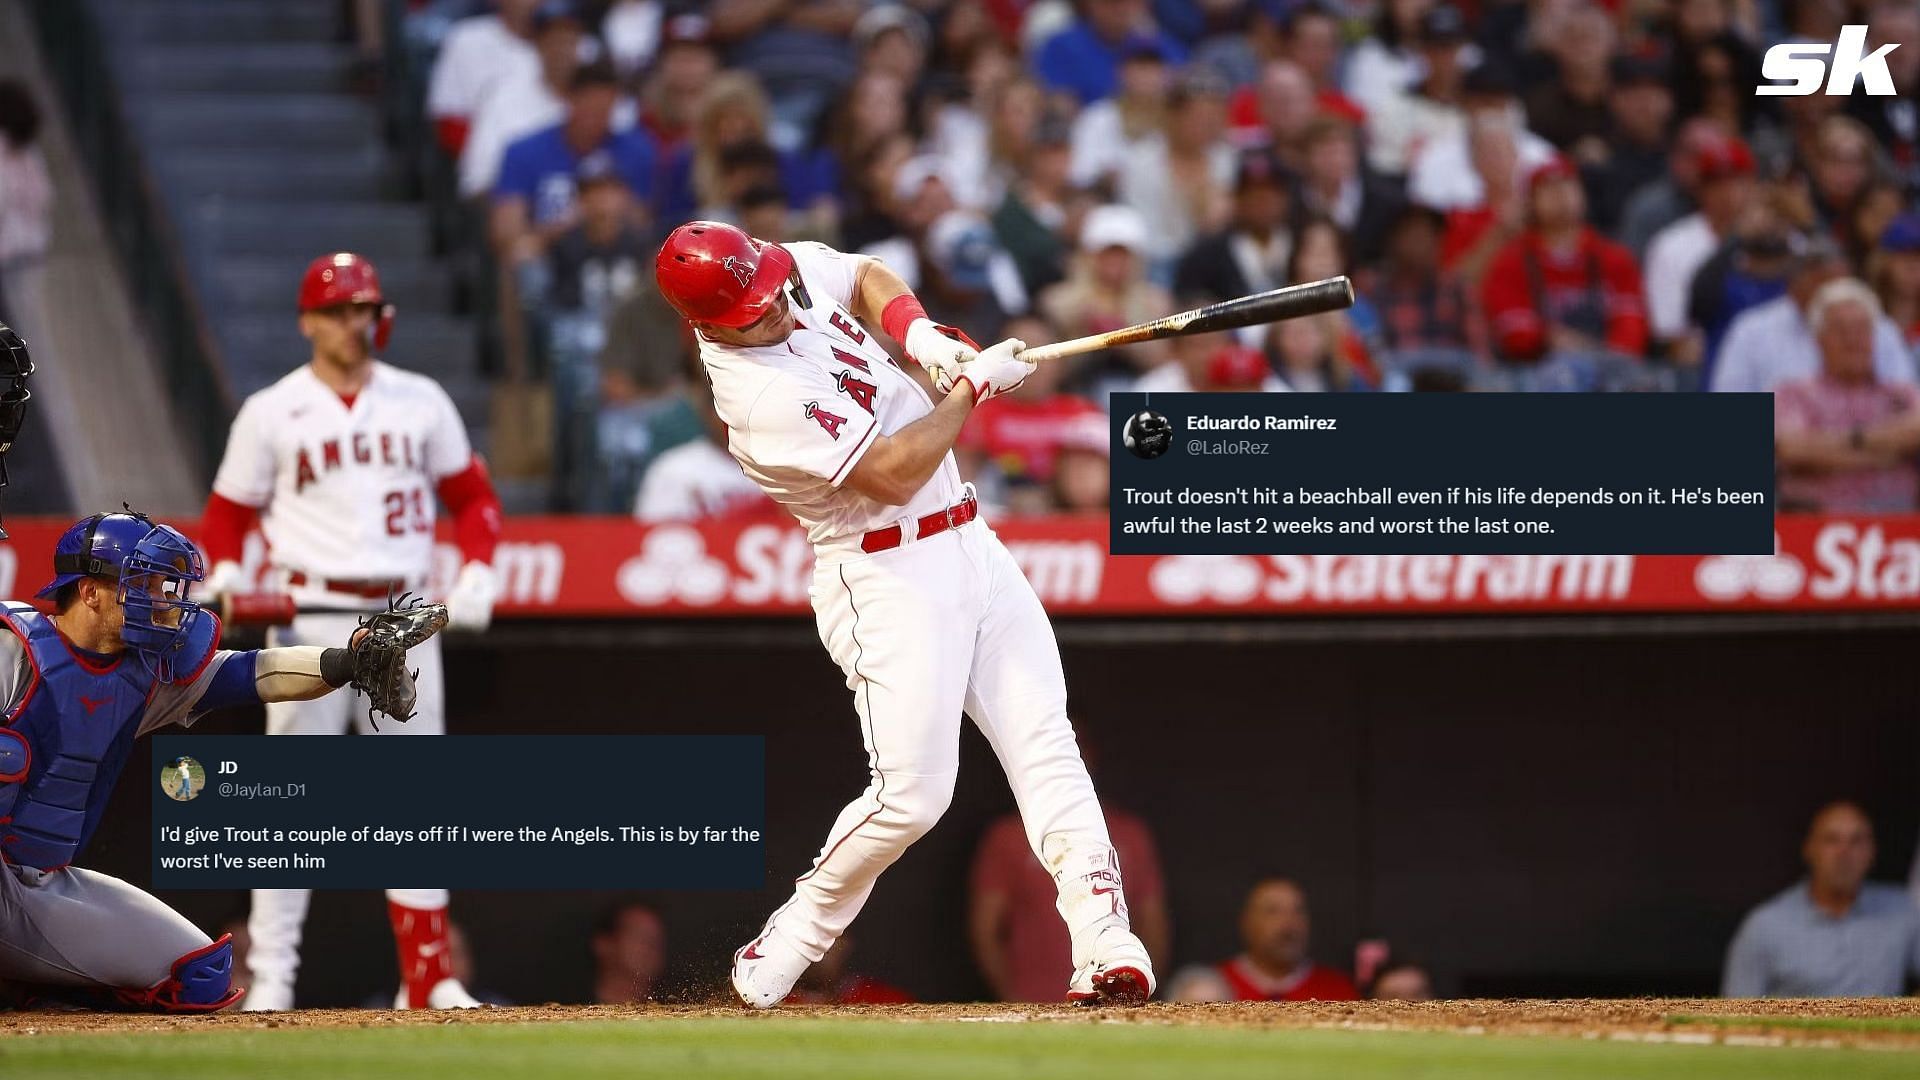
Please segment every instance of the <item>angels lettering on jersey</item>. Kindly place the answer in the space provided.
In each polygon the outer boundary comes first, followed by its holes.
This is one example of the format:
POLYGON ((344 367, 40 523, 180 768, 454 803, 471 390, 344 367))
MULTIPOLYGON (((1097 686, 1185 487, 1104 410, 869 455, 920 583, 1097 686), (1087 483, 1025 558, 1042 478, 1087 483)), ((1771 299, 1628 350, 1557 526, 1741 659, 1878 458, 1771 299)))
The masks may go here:
POLYGON ((376 466, 387 469, 401 468, 408 472, 420 471, 424 458, 417 453, 414 435, 406 431, 355 431, 350 434, 301 443, 296 448, 294 493, 298 494, 319 480, 321 472, 331 472, 341 468, 376 466))

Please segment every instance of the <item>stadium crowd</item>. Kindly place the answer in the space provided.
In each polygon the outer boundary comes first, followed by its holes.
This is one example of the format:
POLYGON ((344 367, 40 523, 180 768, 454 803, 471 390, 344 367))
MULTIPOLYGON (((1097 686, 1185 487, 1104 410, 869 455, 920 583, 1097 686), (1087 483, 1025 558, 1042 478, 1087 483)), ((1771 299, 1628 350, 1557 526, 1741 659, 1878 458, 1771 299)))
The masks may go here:
POLYGON ((692 341, 651 285, 650 255, 667 229, 694 216, 728 219, 769 240, 816 239, 881 257, 920 292, 931 315, 987 341, 1010 335, 1042 344, 1273 286, 1348 273, 1361 297, 1352 310, 1209 338, 1136 346, 1057 365, 973 425, 965 468, 1008 511, 1101 508, 1106 396, 1114 390, 1780 390, 1782 497, 1801 509, 1914 510, 1920 493, 1913 354, 1920 337, 1920 10, 1903 0, 1154 0, 715 0, 497 0, 426 0, 414 4, 407 34, 427 78, 425 108, 497 266, 504 341, 553 387, 561 507, 679 517, 760 510, 731 490, 692 370, 692 341), (1902 45, 1884 56, 1899 96, 1757 97, 1761 53, 1780 40, 1831 41, 1851 22, 1869 26, 1868 47, 1902 45))

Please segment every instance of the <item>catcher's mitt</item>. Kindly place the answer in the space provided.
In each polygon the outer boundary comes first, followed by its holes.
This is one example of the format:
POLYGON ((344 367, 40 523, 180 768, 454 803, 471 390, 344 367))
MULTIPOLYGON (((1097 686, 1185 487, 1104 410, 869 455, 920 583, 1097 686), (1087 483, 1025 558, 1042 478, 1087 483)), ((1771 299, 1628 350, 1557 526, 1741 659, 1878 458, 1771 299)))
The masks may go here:
POLYGON ((370 703, 369 720, 374 723, 373 714, 383 712, 402 723, 412 717, 417 700, 415 673, 406 667, 406 651, 434 635, 448 624, 448 609, 442 604, 429 604, 409 593, 389 600, 389 610, 362 617, 349 645, 353 664, 350 686, 366 695, 370 703))

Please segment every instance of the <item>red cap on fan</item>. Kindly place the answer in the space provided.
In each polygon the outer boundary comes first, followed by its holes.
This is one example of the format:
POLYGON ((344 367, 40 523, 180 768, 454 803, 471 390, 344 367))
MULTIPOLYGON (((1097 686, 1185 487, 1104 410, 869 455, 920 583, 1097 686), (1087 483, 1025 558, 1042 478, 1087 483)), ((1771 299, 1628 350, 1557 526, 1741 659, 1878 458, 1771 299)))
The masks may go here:
POLYGON ((778 245, 755 239, 733 225, 714 221, 694 221, 679 226, 669 235, 656 257, 656 277, 664 298, 689 321, 733 328, 747 327, 760 319, 774 302, 793 267, 792 256, 778 245))

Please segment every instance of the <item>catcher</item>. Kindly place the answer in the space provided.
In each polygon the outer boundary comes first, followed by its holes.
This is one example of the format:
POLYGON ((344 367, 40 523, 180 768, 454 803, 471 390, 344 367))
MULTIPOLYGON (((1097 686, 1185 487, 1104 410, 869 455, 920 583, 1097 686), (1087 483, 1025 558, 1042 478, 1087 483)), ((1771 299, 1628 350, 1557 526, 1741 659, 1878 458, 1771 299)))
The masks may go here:
POLYGON ((374 709, 404 721, 417 701, 405 651, 445 627, 444 606, 400 603, 365 617, 342 648, 299 646, 248 651, 217 650, 220 620, 188 597, 192 585, 205 577, 201 555, 182 533, 131 511, 90 516, 68 528, 56 545, 53 578, 37 595, 54 603, 51 617, 22 602, 0 604, 0 877, 0 981, 39 1000, 92 1007, 173 1012, 217 1011, 242 996, 232 984, 232 935, 215 940, 145 891, 112 877, 69 866, 95 831, 135 738, 174 722, 185 726, 213 709, 319 697, 349 684, 366 694, 374 709))

